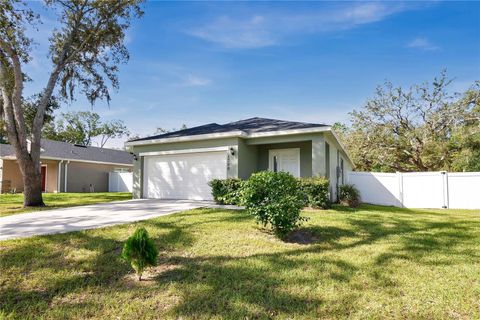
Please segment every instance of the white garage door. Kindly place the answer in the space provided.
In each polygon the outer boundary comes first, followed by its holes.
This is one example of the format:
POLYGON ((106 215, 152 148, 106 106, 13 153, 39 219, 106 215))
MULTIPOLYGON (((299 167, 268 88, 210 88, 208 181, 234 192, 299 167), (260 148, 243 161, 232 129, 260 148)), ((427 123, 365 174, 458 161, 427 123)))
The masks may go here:
POLYGON ((144 167, 144 198, 175 199, 212 200, 211 189, 207 183, 213 179, 225 179, 227 174, 227 155, 225 151, 218 152, 190 153, 172 155, 150 156, 145 156, 144 167))

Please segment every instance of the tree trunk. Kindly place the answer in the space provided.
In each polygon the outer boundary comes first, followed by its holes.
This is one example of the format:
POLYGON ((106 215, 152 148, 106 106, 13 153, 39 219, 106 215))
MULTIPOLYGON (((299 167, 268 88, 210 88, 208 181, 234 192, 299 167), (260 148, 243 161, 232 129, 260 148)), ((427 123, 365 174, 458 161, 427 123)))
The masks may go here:
POLYGON ((22 177, 23 177, 24 191, 24 207, 36 207, 45 205, 43 201, 42 190, 42 177, 40 169, 40 165, 36 166, 34 162, 29 160, 19 161, 19 165, 20 165, 23 172, 22 177))

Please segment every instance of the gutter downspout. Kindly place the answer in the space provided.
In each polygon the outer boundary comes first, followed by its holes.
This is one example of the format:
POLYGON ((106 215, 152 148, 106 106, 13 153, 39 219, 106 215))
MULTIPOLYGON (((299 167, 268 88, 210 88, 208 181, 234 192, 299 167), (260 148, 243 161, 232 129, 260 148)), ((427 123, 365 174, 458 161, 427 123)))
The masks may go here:
POLYGON ((65 160, 61 160, 61 162, 60 160, 58 164, 57 179, 57 193, 60 193, 61 191, 61 166, 64 161, 65 160))
POLYGON ((71 161, 67 161, 65 164, 65 169, 64 186, 64 191, 66 194, 67 190, 68 172, 68 165, 70 162, 71 161))

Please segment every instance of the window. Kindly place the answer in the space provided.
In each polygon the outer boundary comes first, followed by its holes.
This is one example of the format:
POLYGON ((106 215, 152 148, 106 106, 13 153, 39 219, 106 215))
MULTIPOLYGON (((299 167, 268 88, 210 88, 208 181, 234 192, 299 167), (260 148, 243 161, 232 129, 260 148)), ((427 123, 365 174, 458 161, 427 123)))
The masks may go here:
POLYGON ((275 156, 273 158, 273 170, 274 172, 278 172, 278 158, 279 157, 275 156))
POLYGON ((330 177, 330 147, 328 143, 326 141, 325 144, 325 175, 328 180, 330 177))
POLYGON ((342 157, 340 160, 340 165, 341 177, 341 181, 343 185, 344 183, 344 161, 342 157))
POLYGON ((114 168, 113 172, 114 171, 115 172, 122 173, 126 172, 130 172, 130 169, 128 168, 114 168))

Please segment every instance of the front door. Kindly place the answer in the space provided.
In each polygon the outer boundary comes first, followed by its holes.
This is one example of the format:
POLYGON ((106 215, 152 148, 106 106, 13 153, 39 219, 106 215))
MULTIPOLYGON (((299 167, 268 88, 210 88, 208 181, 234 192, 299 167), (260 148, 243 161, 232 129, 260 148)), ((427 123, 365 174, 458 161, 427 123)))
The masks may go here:
POLYGON ((41 166, 42 185, 42 192, 46 192, 46 183, 47 167, 45 166, 41 166))
POLYGON ((300 177, 300 148, 292 148, 290 149, 275 149, 269 150, 269 170, 276 172, 287 172, 291 174, 295 177, 300 177))

